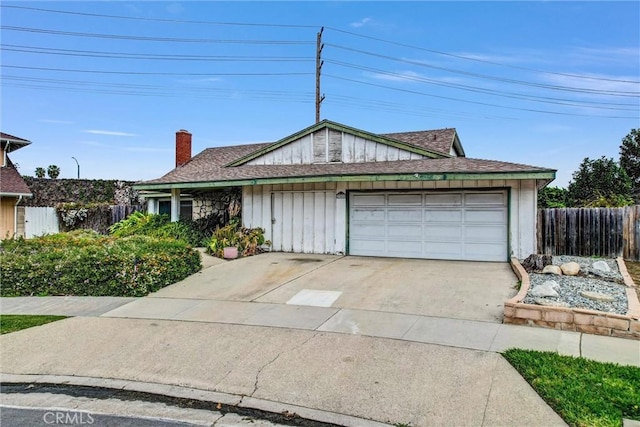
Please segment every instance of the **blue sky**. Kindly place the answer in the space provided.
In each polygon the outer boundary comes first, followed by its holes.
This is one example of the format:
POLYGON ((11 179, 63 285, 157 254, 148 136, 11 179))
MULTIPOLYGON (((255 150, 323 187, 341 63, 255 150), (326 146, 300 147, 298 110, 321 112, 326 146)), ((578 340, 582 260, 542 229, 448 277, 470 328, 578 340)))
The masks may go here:
POLYGON ((76 156, 83 178, 143 180, 159 177, 173 168, 175 131, 183 128, 192 132, 194 155, 207 147, 277 140, 315 123, 315 35, 323 25, 322 118, 376 133, 456 127, 468 157, 500 160, 559 169, 554 185, 565 186, 584 157, 618 157, 620 141, 631 129, 640 127, 640 2, 145 2, 125 1, 95 2, 2 2, 1 13, 1 131, 31 140, 34 144, 11 155, 23 175, 32 175, 37 166, 60 165, 63 179, 76 177, 76 156))

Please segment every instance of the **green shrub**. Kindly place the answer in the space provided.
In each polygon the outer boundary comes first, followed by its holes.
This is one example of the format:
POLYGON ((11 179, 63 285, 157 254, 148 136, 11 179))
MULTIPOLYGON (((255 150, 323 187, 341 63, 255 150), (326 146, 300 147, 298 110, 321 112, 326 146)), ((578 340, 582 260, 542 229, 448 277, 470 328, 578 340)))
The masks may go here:
POLYGON ((201 269, 200 254, 184 242, 172 239, 160 239, 147 236, 132 236, 120 238, 105 236, 86 230, 56 234, 28 240, 20 239, 3 241, 0 256, 0 271, 2 279, 1 296, 62 295, 95 296, 142 296, 183 279, 201 269))
POLYGON ((159 238, 170 238, 183 241, 193 246, 206 246, 208 242, 207 236, 199 229, 194 221, 185 220, 181 220, 177 222, 170 222, 169 216, 165 214, 148 214, 140 212, 135 212, 128 217, 110 227, 109 230, 112 235, 119 237, 138 235, 144 235, 159 238))
POLYGON ((216 229, 207 248, 207 253, 211 254, 218 257, 223 257, 223 249, 226 247, 237 247, 238 253, 244 256, 250 256, 263 252, 262 245, 270 246, 271 242, 264 239, 264 229, 260 228, 248 228, 240 227, 238 222, 232 222, 224 227, 216 229))

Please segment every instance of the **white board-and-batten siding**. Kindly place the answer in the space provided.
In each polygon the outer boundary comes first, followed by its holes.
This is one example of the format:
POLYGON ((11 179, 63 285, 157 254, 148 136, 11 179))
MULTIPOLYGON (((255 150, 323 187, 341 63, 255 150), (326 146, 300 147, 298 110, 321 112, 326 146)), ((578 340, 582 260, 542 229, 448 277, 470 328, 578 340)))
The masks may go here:
POLYGON ((422 155, 353 135, 331 129, 326 128, 303 137, 247 162, 248 165, 312 164, 317 163, 335 163, 340 162, 349 163, 375 162, 420 159, 425 157, 422 155))
POLYGON ((407 191, 448 190, 505 188, 509 189, 508 213, 509 217, 508 234, 510 255, 516 256, 521 259, 536 251, 536 215, 537 189, 535 180, 483 180, 479 181, 417 181, 339 182, 248 186, 243 189, 242 213, 243 223, 245 227, 260 227, 265 229, 266 238, 274 243, 273 251, 328 254, 344 254, 347 250, 347 199, 336 198, 337 192, 380 190, 392 191, 397 190, 407 191))

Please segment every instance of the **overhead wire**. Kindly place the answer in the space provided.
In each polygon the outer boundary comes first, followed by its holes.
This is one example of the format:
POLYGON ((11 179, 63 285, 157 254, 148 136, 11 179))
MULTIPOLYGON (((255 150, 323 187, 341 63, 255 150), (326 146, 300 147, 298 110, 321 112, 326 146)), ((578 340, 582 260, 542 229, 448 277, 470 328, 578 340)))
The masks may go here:
MULTIPOLYGON (((484 102, 467 100, 439 95, 431 94, 408 89, 404 89, 395 87, 382 85, 328 74, 323 74, 326 76, 335 79, 381 88, 418 95, 443 99, 466 103, 506 109, 523 111, 559 115, 586 117, 591 117, 591 115, 542 110, 501 105, 484 102)), ((609 118, 614 118, 618 119, 622 118, 627 119, 636 117, 622 116, 603 116, 609 118)))
MULTIPOLYGON (((90 51, 16 45, 2 45, 2 50, 23 53, 125 59, 146 59, 179 61, 264 62, 310 62, 315 60, 308 57, 255 57, 236 55, 229 56, 199 55, 175 55, 90 51)), ((597 108, 632 111, 624 108, 601 107, 607 105, 635 107, 629 104, 599 101, 586 101, 533 95, 444 82, 419 76, 407 76, 402 74, 326 58, 327 63, 359 70, 378 73, 397 78, 485 94, 523 100, 591 109, 597 108)), ((432 65, 425 62, 389 56, 337 44, 324 43, 329 47, 403 63, 505 83, 516 84, 542 89, 567 91, 587 95, 599 96, 638 97, 640 92, 590 89, 591 88, 555 85, 505 78, 432 65)), ((161 42, 275 45, 312 45, 316 41, 292 40, 274 40, 206 39, 138 36, 62 31, 36 28, 3 26, 3 30, 18 31, 67 36, 161 42)), ((81 73, 174 76, 292 76, 313 75, 314 73, 291 72, 279 73, 204 73, 148 72, 101 70, 89 70, 23 66, 2 64, 2 67, 27 70, 81 73)), ((453 54, 359 34, 331 27, 324 27, 328 30, 441 55, 493 65, 515 68, 536 72, 588 80, 632 84, 640 83, 634 80, 614 79, 538 70, 453 54)), ((181 20, 132 17, 79 12, 62 11, 49 9, 9 5, 0 5, 0 7, 83 16, 178 23, 288 28, 318 28, 314 25, 295 25, 181 20)), ((541 113, 591 117, 589 115, 521 108, 454 98, 378 84, 322 73, 328 77, 397 91, 480 105, 541 113)), ((347 105, 352 101, 333 95, 337 104, 347 105)), ((388 111, 399 110, 403 107, 387 104, 388 111)), ((611 118, 630 118, 615 116, 604 116, 611 118)), ((367 106, 380 105, 369 102, 367 106)))
POLYGON ((193 43, 208 43, 231 44, 245 44, 268 45, 272 44, 279 45, 311 45, 316 43, 315 41, 293 40, 259 40, 237 39, 195 39, 171 37, 154 37, 97 33, 79 32, 55 30, 38 28, 10 26, 2 25, 0 29, 8 31, 13 31, 55 35, 81 37, 110 39, 143 41, 162 42, 193 43))
POLYGON ((121 59, 165 60, 188 61, 218 61, 259 62, 311 62, 316 59, 309 57, 265 56, 217 55, 198 55, 164 54, 130 53, 119 52, 93 51, 71 49, 51 48, 32 46, 5 44, 0 44, 0 50, 27 53, 57 55, 80 57, 89 57, 121 59))

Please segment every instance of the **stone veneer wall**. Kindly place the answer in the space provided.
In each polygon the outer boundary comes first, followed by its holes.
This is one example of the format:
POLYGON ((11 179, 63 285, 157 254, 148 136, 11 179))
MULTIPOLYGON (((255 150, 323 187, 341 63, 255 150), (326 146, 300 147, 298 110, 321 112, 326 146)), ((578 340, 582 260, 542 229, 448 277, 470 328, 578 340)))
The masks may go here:
POLYGON ((625 316, 613 313, 607 313, 585 309, 543 306, 522 303, 530 287, 529 275, 521 265, 518 259, 511 257, 511 265, 515 273, 521 281, 521 288, 517 295, 504 303, 504 318, 503 323, 537 326, 561 330, 565 330, 640 340, 640 306, 634 285, 622 258, 617 258, 617 262, 625 283, 628 302, 628 310, 625 316))

